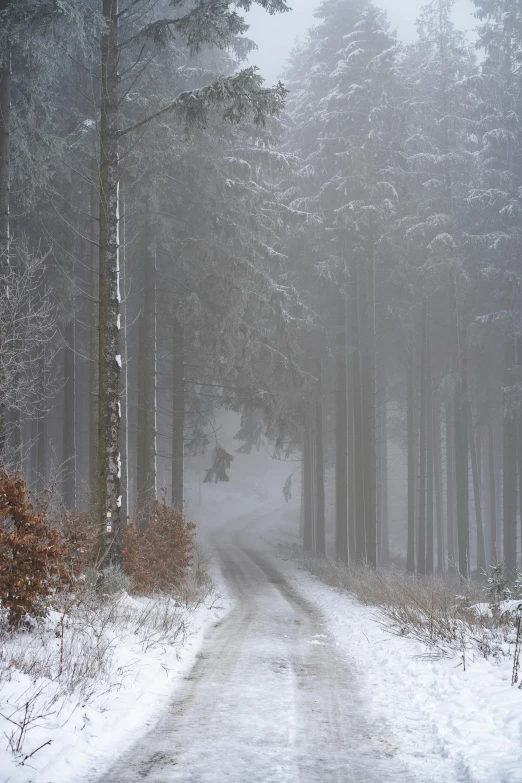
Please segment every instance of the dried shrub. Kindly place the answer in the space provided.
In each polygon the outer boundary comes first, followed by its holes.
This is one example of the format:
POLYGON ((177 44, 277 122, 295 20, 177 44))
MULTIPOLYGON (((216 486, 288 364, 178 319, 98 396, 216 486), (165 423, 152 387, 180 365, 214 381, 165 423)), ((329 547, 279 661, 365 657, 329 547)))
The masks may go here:
POLYGON ((144 530, 138 529, 135 524, 129 524, 124 528, 123 545, 124 570, 131 578, 136 592, 144 594, 156 591, 169 592, 178 588, 184 580, 187 570, 191 566, 194 544, 194 524, 186 521, 182 513, 168 506, 164 499, 163 502, 154 501, 152 513, 144 530))
POLYGON ((2 466, 0 470, 0 598, 3 609, 7 610, 9 627, 15 630, 26 616, 35 617, 45 613, 45 599, 51 595, 59 581, 66 578, 64 559, 66 551, 59 534, 49 523, 44 509, 35 510, 26 484, 19 473, 8 474, 2 466))

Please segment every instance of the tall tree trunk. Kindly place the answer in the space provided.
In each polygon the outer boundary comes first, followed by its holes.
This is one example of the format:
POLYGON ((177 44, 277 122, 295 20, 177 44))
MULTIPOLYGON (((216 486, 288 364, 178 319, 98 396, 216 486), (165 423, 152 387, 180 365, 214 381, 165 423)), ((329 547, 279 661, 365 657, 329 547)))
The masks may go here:
POLYGON ((172 451, 172 507, 183 511, 184 493, 184 424, 185 416, 184 339, 183 326, 178 318, 174 315, 173 328, 173 375, 172 379, 173 389, 173 428, 172 451))
POLYGON ((137 504, 139 513, 146 515, 156 497, 156 338, 156 263, 154 251, 150 251, 152 228, 147 224, 143 240, 143 268, 144 278, 142 311, 139 325, 138 374, 138 447, 137 504))
POLYGON ((98 163, 93 160, 91 171, 90 202, 90 279, 89 336, 89 489, 91 510, 95 508, 98 503, 97 491, 98 485, 98 425, 99 404, 98 400, 99 388, 99 369, 98 365, 99 333, 99 250, 97 246, 99 220, 96 216, 97 210, 99 214, 99 172, 98 163))
POLYGON ((99 356, 98 505, 101 562, 104 566, 110 564, 121 566, 121 466, 119 442, 120 426, 119 398, 121 359, 119 352, 120 307, 119 272, 119 178, 118 139, 119 114, 118 93, 118 0, 103 0, 102 13, 106 25, 101 41, 100 152, 99 267, 99 356))
POLYGON ((362 343, 363 348, 361 370, 362 384, 363 426, 364 495, 366 551, 366 559, 369 564, 376 565, 377 559, 377 506, 376 443, 376 416, 375 337, 375 272, 373 250, 373 244, 370 240, 370 246, 360 312, 362 343))
MULTIPOLYGON (((11 122, 11 54, 8 42, 0 54, 0 275, 5 274, 9 265, 10 239, 9 209, 10 201, 10 166, 11 144, 10 128, 11 122)), ((0 403, 0 461, 5 458, 6 440, 6 419, 7 413, 4 403, 0 403)), ((5 10, 9 4, 9 0, 0 0, 0 10, 5 10)), ((1 291, 0 295, 5 295, 6 291, 1 291)))
POLYGON ((456 290, 456 284, 454 280, 451 287, 451 340, 455 382, 454 387, 454 403, 453 414, 455 453, 457 516, 458 561, 459 573, 462 579, 467 579, 469 575, 469 471, 467 420, 467 350, 465 342, 465 333, 463 329, 459 338, 459 329, 456 290))
POLYGON ((426 572, 426 483, 427 469, 426 464, 427 452, 426 443, 427 421, 427 394, 426 383, 427 373, 426 369, 427 361, 426 351, 427 345, 427 301, 424 299, 422 308, 421 349, 420 405, 420 438, 419 461, 419 503, 417 555, 417 572, 423 576, 426 572))
POLYGON ((490 403, 489 409, 488 430, 488 465, 489 487, 490 515, 490 523, 489 527, 490 533, 490 563, 494 564, 498 562, 497 539, 498 535, 497 530, 497 509, 496 486, 495 446, 494 439, 494 432, 492 408, 490 403))
POLYGON ((408 357, 407 378, 407 464, 408 486, 408 498, 407 509, 408 515, 407 538, 407 554, 406 567, 408 572, 414 573, 415 569, 415 467, 416 463, 415 434, 415 401, 414 378, 414 362, 413 343, 408 357))
MULTIPOLYGON (((0 54, 0 194, 0 263, 2 268, 8 263, 10 235, 9 217, 10 195, 10 158, 11 138, 10 134, 11 118, 11 55, 8 43, 0 54)), ((0 0, 0 11, 5 10, 8 4, 8 0, 0 0)))
POLYGON ((122 182, 120 195, 121 247, 120 259, 123 285, 123 295, 121 307, 121 316, 122 322, 120 332, 120 352, 123 364, 120 383, 120 408, 121 418, 120 422, 121 476, 121 489, 122 495, 121 514, 122 526, 127 523, 129 515, 129 466, 128 389, 129 378, 128 365, 128 307, 126 294, 127 268, 126 241, 126 213, 125 190, 122 182))
MULTIPOLYGON (((349 361, 346 357, 347 377, 346 391, 347 397, 347 481, 348 503, 348 559, 354 559, 356 550, 355 513, 355 487, 354 483, 355 467, 354 438, 354 394, 353 371, 353 362, 349 361)), ((351 322, 347 319, 346 323, 347 327, 347 333, 348 345, 352 345, 351 326, 351 322)))
POLYGON ((426 466, 427 474, 426 521, 427 525, 426 530, 427 537, 426 546, 426 574, 432 574, 434 569, 434 466, 433 421, 433 391, 432 366, 431 321, 429 310, 427 313, 426 352, 426 441, 427 457, 426 466))
MULTIPOLYGON (((46 487, 48 475, 46 455, 47 455, 47 413, 42 404, 42 408, 38 412, 37 435, 37 472, 36 487, 37 495, 41 498, 46 487)), ((40 387, 38 396, 43 400, 45 380, 44 376, 45 368, 45 358, 43 354, 40 359, 40 369, 38 382, 40 387)))
MULTIPOLYGON (((503 548, 505 565, 508 572, 513 572, 516 566, 517 538, 517 445, 516 428, 516 418, 512 415, 507 402, 507 392, 505 392, 503 422, 503 490, 502 494, 503 504, 503 548)), ((504 376, 503 383, 504 389, 508 389, 513 383, 513 368, 516 362, 515 340, 512 336, 505 338, 504 349, 504 376)))
POLYGON ((348 562, 348 495, 347 478, 348 474, 347 457, 348 451, 347 436, 348 432, 347 415, 347 385, 346 320, 346 300, 344 290, 340 290, 337 299, 336 392, 336 426, 335 430, 336 460, 335 490, 336 494, 336 556, 344 562, 348 562))
POLYGON ((356 543, 355 556, 358 561, 366 559, 365 510, 365 501, 364 484, 365 476, 363 458, 363 417, 361 367, 361 356, 359 330, 359 270, 355 261, 352 271, 351 313, 352 359, 353 393, 354 436, 354 480, 355 512, 355 539, 356 543))
POLYGON ((388 446, 387 441, 388 437, 387 416, 387 394, 386 375, 383 362, 381 361, 378 368, 379 380, 378 387, 380 398, 379 408, 380 412, 379 443, 380 481, 380 485, 379 489, 380 495, 380 562, 385 565, 389 563, 389 532, 388 517, 389 509, 388 486, 388 446))
POLYGON ((434 435, 434 475, 435 497, 435 504, 437 535, 437 571, 440 576, 445 571, 444 557, 444 538, 443 515, 442 478, 441 432, 440 407, 440 400, 437 395, 434 411, 433 429, 434 435))
POLYGON ((447 526, 447 548, 448 572, 454 574, 456 570, 455 524, 455 476, 453 426, 452 403, 448 396, 445 405, 445 440, 446 462, 446 504, 447 526))
POLYGON ((63 467, 62 482, 62 496, 65 507, 69 509, 75 508, 76 504, 76 428, 75 395, 76 390, 75 377, 76 366, 75 357, 75 323, 72 319, 66 325, 64 331, 63 365, 64 377, 63 400, 63 430, 62 441, 63 445, 62 452, 63 467))
POLYGON ((471 405, 468 404, 468 418, 469 440, 472 469, 473 486, 475 511, 477 530, 477 567, 479 572, 486 570, 486 559, 485 542, 480 491, 480 483, 476 445, 474 434, 473 419, 471 405))
POLYGON ((313 547, 313 490, 312 486, 313 478, 312 442, 311 433, 311 412, 308 408, 304 426, 303 449, 304 498, 304 519, 303 546, 305 551, 311 552, 313 547))
POLYGON ((315 528, 315 551, 320 554, 325 554, 325 486, 324 463, 324 435, 323 416, 322 393, 322 372, 321 359, 319 354, 316 362, 317 384, 315 400, 315 492, 315 509, 316 513, 315 528))

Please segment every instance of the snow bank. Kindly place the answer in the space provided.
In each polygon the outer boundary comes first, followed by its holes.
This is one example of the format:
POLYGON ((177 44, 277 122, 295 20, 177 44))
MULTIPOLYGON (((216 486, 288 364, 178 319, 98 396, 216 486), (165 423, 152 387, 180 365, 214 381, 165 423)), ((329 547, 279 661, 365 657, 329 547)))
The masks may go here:
MULTIPOLYGON (((368 712, 387 724, 395 740, 391 753, 396 754, 423 780, 439 779, 448 783, 460 780, 470 783, 522 783, 522 690, 511 685, 513 657, 486 660, 477 654, 467 663, 465 672, 458 657, 426 661, 426 647, 417 641, 391 636, 379 625, 377 608, 363 606, 347 594, 325 585, 299 565, 298 560, 289 556, 289 550, 278 548, 277 565, 307 598, 322 609, 330 632, 362 678, 362 687, 368 695, 368 712)), ((265 536, 273 543, 283 540, 296 544, 297 539, 277 531, 265 536)))
POLYGON ((80 689, 73 689, 68 693, 46 669, 47 656, 38 655, 37 644, 47 651, 55 644, 54 666, 62 640, 58 628, 60 616, 53 611, 44 629, 35 634, 19 634, 3 641, 1 659, 5 663, 10 656, 24 654, 26 663, 33 659, 40 662, 30 674, 11 667, 0 680, 0 779, 15 783, 76 783, 94 774, 98 776, 143 733, 166 707, 176 685, 192 666, 208 626, 223 614, 226 604, 221 600, 189 610, 184 607, 177 608, 178 626, 162 631, 160 615, 152 625, 143 621, 154 611, 161 613, 166 608, 159 604, 154 608, 150 599, 132 598, 126 596, 118 610, 118 620, 88 632, 83 626, 81 633, 73 625, 65 631, 64 640, 71 646, 81 639, 89 645, 89 657, 100 644, 100 656, 105 656, 95 678, 80 689), (20 725, 29 701, 29 725, 18 752, 12 753, 20 737, 20 725))

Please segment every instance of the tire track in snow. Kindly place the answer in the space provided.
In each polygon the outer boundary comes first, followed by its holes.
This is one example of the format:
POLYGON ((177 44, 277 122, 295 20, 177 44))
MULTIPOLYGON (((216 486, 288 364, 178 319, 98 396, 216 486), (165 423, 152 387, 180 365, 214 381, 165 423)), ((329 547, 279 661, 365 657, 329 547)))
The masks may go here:
POLYGON ((213 544, 228 588, 236 602, 231 612, 208 632, 195 665, 175 693, 170 708, 102 778, 103 783, 170 783, 176 781, 191 783, 407 783, 414 781, 397 759, 388 756, 390 746, 382 729, 367 722, 363 695, 352 670, 325 629, 327 624, 318 606, 301 596, 251 540, 244 543, 251 520, 229 524, 214 535, 213 544))

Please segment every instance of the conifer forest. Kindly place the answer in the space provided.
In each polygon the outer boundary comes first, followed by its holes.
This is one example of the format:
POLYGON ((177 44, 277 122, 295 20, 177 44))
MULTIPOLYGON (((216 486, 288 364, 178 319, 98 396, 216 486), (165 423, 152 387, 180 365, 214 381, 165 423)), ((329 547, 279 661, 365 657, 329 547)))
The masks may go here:
MULTIPOLYGON (((191 636, 189 617, 215 610, 214 590, 234 607, 205 643, 194 679, 232 682, 227 655, 246 683, 255 664, 234 646, 243 634, 264 634, 280 610, 256 603, 268 588, 291 610, 318 657, 329 633, 295 596, 304 577, 277 570, 272 558, 230 521, 242 513, 267 536, 316 577, 302 582, 309 605, 350 617, 346 639, 375 626, 330 589, 347 590, 362 608, 379 606, 394 644, 409 636, 437 661, 455 658, 464 675, 474 655, 498 668, 506 655, 506 679, 518 687, 522 633, 522 8, 520 0, 470 0, 470 29, 460 29, 455 19, 456 0, 429 0, 414 11, 416 38, 404 41, 378 0, 317 0, 309 31, 296 39, 273 85, 256 65, 254 9, 275 20, 301 13, 296 0, 195 0, 0 0, 0 645, 0 717, 9 723, 7 750, 0 748, 0 778, 20 783, 162 780, 300 783, 327 781, 521 783, 519 765, 499 767, 449 738, 443 766, 421 767, 395 735, 359 756, 332 717, 338 708, 324 698, 312 761, 297 740, 294 761, 274 761, 233 739, 230 754, 213 728, 205 691, 191 696, 192 723, 169 724, 179 737, 175 777, 156 736, 101 778, 102 762, 77 760, 76 777, 57 765, 39 715, 61 715, 81 679, 110 677, 98 651, 96 675, 76 673, 73 645, 87 645, 113 627, 142 640, 142 656, 191 636), (62 650, 53 663, 29 666, 21 638, 55 633, 62 650), (253 463, 272 477, 263 497, 246 496, 240 467, 253 463), (1 696, 7 670, 33 679, 34 696, 1 696), (23 777, 28 760, 49 759, 35 778, 23 777), (61 681, 69 677, 50 707, 42 695, 61 681), (336 747, 321 757, 323 727, 336 747), (195 717, 209 727, 208 742, 193 729, 195 717), (278 518, 291 520, 282 537, 273 532, 278 518), (209 565, 195 543, 202 540, 215 562, 209 565), (210 649, 223 668, 210 670, 210 649), (172 600, 176 620, 165 630, 172 600)), ((349 670, 340 657, 325 693, 354 709, 349 670)), ((503 734, 498 758, 520 758, 522 721, 503 734)), ((294 651, 291 670, 307 689, 317 665, 294 651)), ((261 709, 251 731, 272 748, 272 723, 261 709)), ((520 713, 520 687, 508 688, 503 710, 520 713)), ((451 720, 435 698, 430 716, 440 727, 451 720)), ((371 717, 356 715, 362 738, 375 734, 371 717)), ((421 682, 408 661, 397 681, 421 682)), ((231 684, 219 704, 237 708, 231 684)))

